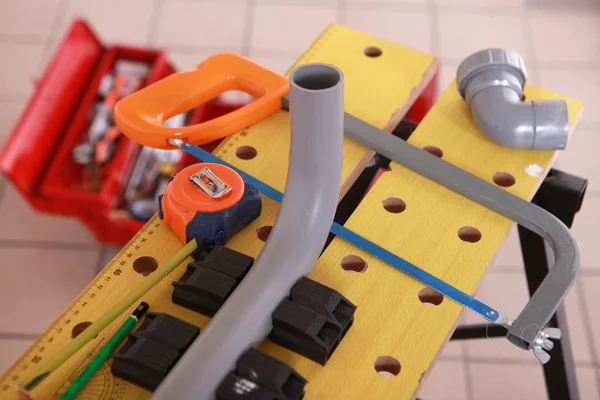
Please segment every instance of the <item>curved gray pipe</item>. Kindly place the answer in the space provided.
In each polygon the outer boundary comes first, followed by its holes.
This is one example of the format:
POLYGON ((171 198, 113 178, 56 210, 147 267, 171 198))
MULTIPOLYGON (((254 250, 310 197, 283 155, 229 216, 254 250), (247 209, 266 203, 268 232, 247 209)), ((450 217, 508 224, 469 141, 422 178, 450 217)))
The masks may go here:
POLYGON ((153 399, 188 399, 201 400, 214 398, 216 389, 227 373, 234 369, 237 358, 250 346, 260 343, 269 333, 272 327, 271 315, 281 300, 288 296, 291 288, 298 279, 311 271, 319 256, 329 232, 337 205, 341 180, 343 149, 343 76, 340 70, 330 65, 314 63, 301 66, 292 71, 290 78, 291 140, 289 166, 283 201, 271 234, 254 265, 242 282, 154 393, 153 399))
POLYGON ((471 108, 474 121, 482 133, 490 140, 502 146, 511 148, 563 150, 567 144, 569 128, 568 106, 564 100, 548 100, 522 101, 527 75, 523 59, 515 51, 502 49, 487 49, 472 54, 461 63, 457 71, 457 83, 460 94, 471 108))

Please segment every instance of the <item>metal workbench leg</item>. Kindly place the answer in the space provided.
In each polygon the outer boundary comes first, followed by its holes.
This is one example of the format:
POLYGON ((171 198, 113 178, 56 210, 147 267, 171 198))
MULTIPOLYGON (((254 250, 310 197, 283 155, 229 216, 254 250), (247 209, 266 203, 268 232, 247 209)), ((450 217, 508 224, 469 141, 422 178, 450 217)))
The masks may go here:
MULTIPOLYGON (((579 400, 579 395, 573 358, 564 305, 560 305, 554 316, 549 322, 549 326, 558 327, 562 332, 562 338, 554 343, 553 356, 547 364, 543 365, 548 395, 548 400, 579 400)), ((547 210, 561 220, 566 226, 571 227, 576 213, 580 210, 587 185, 587 180, 556 170, 551 170, 533 199, 533 203, 547 210)), ((552 256, 551 252, 547 252, 544 240, 536 234, 524 228, 519 225, 519 235, 530 296, 534 293, 549 271, 549 265, 548 256, 552 256)), ((460 340, 493 337, 504 337, 507 332, 505 328, 493 324, 461 325, 456 330, 450 340, 460 340)))
MULTIPOLYGON (((562 338, 554 343, 553 356, 549 362, 543 365, 547 391, 549 400, 576 400, 580 399, 575 372, 575 368, 565 310, 563 303, 557 310, 549 325, 561 329, 562 338)), ((556 170, 551 170, 532 202, 552 213, 562 221, 566 226, 571 227, 575 216, 581 206, 587 185, 587 180, 556 170)), ((549 270, 548 254, 544 240, 534 233, 524 228, 519 226, 519 234, 530 296, 536 291, 549 270)))

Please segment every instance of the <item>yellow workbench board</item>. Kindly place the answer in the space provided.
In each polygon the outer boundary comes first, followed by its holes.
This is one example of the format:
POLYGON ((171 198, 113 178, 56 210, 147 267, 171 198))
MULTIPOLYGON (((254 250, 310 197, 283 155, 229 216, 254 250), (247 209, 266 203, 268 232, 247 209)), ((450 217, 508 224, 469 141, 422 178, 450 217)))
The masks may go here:
MULTIPOLYGON (((438 64, 432 56, 336 25, 331 25, 299 60, 297 65, 309 62, 326 62, 336 64, 345 74, 345 88, 346 111, 354 113, 370 123, 389 130, 393 129, 437 72, 438 64), (369 46, 376 46, 382 49, 384 55, 378 58, 367 58, 362 51, 369 46)), ((143 276, 133 271, 132 262, 141 256, 152 256, 160 263, 167 260, 181 244, 168 228, 154 218, 112 261, 55 322, 0 379, 0 398, 16 398, 14 384, 30 376, 47 357, 62 348, 69 341, 72 328, 81 323, 95 320, 128 290, 143 280, 143 276)), ((284 188, 289 144, 289 121, 287 112, 279 112, 265 121, 226 139, 216 151, 219 156, 281 190, 284 188), (242 160, 235 156, 235 149, 244 145, 253 146, 259 154, 253 160, 242 160)), ((38 398, 55 397, 66 389, 69 383, 127 317, 126 312, 32 392, 38 398)), ((95 399, 148 398, 151 393, 110 375, 109 363, 105 363, 84 389, 81 397, 95 399)), ((171 303, 172 282, 178 280, 184 271, 183 264, 144 297, 153 312, 165 312, 201 327, 205 326, 210 319, 171 303)), ((279 205, 263 196, 263 211, 260 217, 231 240, 227 246, 256 257, 264 244, 255 235, 259 227, 273 224, 279 205)), ((373 153, 352 141, 344 140, 344 187, 348 187, 373 153)))
MULTIPOLYGON (((262 349, 289 364, 308 380, 307 398, 374 399, 410 399, 453 331, 462 307, 446 298, 437 306, 425 305, 419 299, 419 292, 425 286, 342 240, 336 238, 320 258, 309 277, 337 290, 358 306, 353 324, 325 368, 270 342, 263 343, 262 349), (375 362, 379 356, 392 357, 400 363, 400 373, 391 378, 379 375, 375 369, 375 362), (368 266, 363 273, 352 273, 341 268, 340 261, 347 255, 356 255, 365 260, 368 266)), ((384 173, 353 214, 345 226, 463 291, 472 294, 505 237, 512 222, 393 162, 390 171, 384 173), (475 243, 463 242, 456 233, 463 226, 475 226, 482 234, 481 240, 475 243), (406 204, 406 210, 398 214, 389 213, 382 207, 382 201, 391 197, 401 198, 406 204)), ((469 110, 459 95, 453 81, 408 140, 417 147, 435 146, 443 150, 443 159, 491 182, 495 172, 509 172, 517 182, 507 190, 522 198, 531 199, 553 162, 557 152, 506 149, 487 141, 474 126, 469 110), (536 176, 529 175, 525 169, 534 164, 540 166, 544 172, 536 176)), ((565 98, 530 85, 524 92, 529 100, 565 98)), ((582 103, 566 97, 572 126, 580 116, 582 103)), ((490 304, 501 313, 503 304, 490 304)))
MULTIPOLYGON (((355 31, 340 25, 332 24, 311 46, 309 50, 292 66, 288 72, 297 66, 312 62, 320 62, 332 64, 341 69, 344 74, 344 107, 345 111, 373 125, 391 132, 398 124, 438 71, 439 67, 433 56, 355 31), (381 57, 366 57, 363 52, 367 47, 376 47, 382 50, 381 57)), ((289 134, 289 116, 287 111, 279 111, 270 118, 228 138, 225 144, 219 147, 214 153, 228 162, 258 178, 280 191, 284 190, 288 164, 289 134), (252 146, 258 151, 256 157, 250 160, 240 160, 235 154, 235 150, 243 146, 252 146)), ((374 153, 368 149, 348 139, 344 139, 344 153, 341 198, 362 171, 374 153)))

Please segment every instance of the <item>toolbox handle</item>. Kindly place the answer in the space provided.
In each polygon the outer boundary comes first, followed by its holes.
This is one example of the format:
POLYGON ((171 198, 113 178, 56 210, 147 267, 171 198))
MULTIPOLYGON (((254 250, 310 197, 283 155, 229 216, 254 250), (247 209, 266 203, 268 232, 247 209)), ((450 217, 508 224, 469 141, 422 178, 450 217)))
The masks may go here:
POLYGON ((199 145, 211 142, 248 127, 267 117, 281 108, 281 98, 289 89, 289 79, 235 53, 219 53, 208 58, 194 69, 173 74, 122 99, 116 104, 114 112, 115 121, 124 134, 140 144, 155 148, 171 149, 168 139, 179 139, 199 145), (206 102, 228 90, 238 90, 246 92, 256 99, 252 102, 228 114, 195 125, 180 127, 167 127, 162 125, 164 121, 176 115, 186 112, 194 107, 206 102))

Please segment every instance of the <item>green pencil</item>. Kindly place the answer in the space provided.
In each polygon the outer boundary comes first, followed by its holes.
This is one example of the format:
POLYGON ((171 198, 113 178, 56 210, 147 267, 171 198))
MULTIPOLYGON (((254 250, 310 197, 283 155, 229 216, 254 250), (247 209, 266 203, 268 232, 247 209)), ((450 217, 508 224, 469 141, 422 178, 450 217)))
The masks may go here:
POLYGON ((64 394, 60 398, 60 400, 72 400, 77 394, 100 367, 109 357, 119 344, 123 341, 127 334, 131 331, 138 321, 146 312, 149 308, 149 304, 142 302, 127 319, 115 334, 106 344, 73 382, 64 394))

